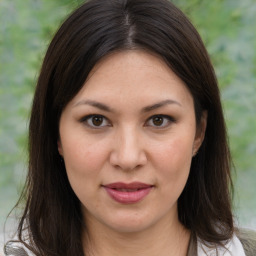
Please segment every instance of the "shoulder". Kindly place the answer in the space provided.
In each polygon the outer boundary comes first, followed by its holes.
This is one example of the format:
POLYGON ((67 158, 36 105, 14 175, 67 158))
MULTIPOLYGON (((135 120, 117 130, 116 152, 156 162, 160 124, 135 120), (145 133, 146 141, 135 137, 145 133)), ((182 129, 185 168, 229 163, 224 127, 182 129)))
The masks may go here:
MULTIPOLYGON (((236 234, 232 234, 234 235, 228 240, 223 241, 219 244, 211 242, 207 242, 198 238, 197 239, 197 254, 194 254, 198 256, 203 256, 207 255, 212 256, 217 255, 222 256, 251 256, 250 254, 248 255, 247 254, 243 246, 241 241, 239 239, 236 234)), ((255 256, 255 254, 252 255, 255 256)))
POLYGON ((237 236, 241 242, 244 248, 246 256, 255 256, 256 254, 256 232, 255 230, 243 229, 239 229, 235 231, 237 236))
MULTIPOLYGON (((229 255, 233 255, 233 256, 237 255, 256 256, 256 231, 251 230, 247 229, 237 229, 234 235, 230 241, 225 245, 225 248, 227 248, 230 253, 229 255)), ((222 247, 216 246, 218 245, 208 244, 209 243, 203 241, 197 237, 192 236, 190 241, 189 248, 187 256, 192 256, 196 255, 200 256, 207 255, 227 255, 226 251, 227 250, 222 247)))
POLYGON ((9 242, 4 246, 4 250, 5 256, 33 256, 33 254, 27 250, 23 244, 19 242, 15 241, 11 242, 9 242))

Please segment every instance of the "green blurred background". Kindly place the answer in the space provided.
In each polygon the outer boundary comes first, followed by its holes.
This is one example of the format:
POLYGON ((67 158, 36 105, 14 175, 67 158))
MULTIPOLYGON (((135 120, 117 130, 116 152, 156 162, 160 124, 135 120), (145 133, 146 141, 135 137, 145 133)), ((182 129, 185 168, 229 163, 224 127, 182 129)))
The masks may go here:
MULTIPOLYGON (((234 174, 235 188, 234 212, 240 225, 256 228, 256 116, 256 0, 174 0, 173 2, 185 12, 199 31, 211 56, 219 81, 229 136, 231 149, 236 170, 236 174, 234 174)), ((51 38, 63 19, 75 8, 83 2, 79 0, 0 0, 0 234, 2 229, 6 216, 15 203, 21 190, 26 171, 27 153, 26 145, 27 141, 27 126, 33 92, 43 56, 51 38)))

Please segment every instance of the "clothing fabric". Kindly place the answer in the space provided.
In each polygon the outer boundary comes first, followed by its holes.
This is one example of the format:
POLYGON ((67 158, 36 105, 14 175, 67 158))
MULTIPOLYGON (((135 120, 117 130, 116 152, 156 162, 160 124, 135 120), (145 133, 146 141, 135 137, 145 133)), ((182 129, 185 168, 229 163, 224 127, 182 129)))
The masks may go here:
POLYGON ((191 237, 189 246, 187 256, 256 256, 256 230, 251 230, 240 228, 242 229, 236 229, 235 233, 231 240, 227 242, 225 246, 227 249, 221 247, 217 247, 213 245, 212 246, 208 245, 201 240, 199 238, 192 234, 191 237))
MULTIPOLYGON (((189 246, 187 256, 256 256, 256 232, 252 230, 238 229, 235 234, 230 241, 228 241, 225 246, 227 248, 212 246, 206 244, 201 240, 192 234, 191 237, 189 246)), ((21 243, 17 242, 11 242, 6 247, 6 256, 33 256, 33 254, 28 251, 21 243)))
POLYGON ((222 256, 246 256, 244 249, 240 241, 235 234, 230 241, 229 241, 225 244, 225 248, 220 246, 213 248, 207 246, 200 241, 200 239, 198 239, 197 244, 197 255, 200 256, 217 256, 215 255, 222 256))
POLYGON ((236 230, 237 235, 242 244, 245 251, 246 256, 256 256, 256 232, 255 230, 243 229, 240 229, 236 230))

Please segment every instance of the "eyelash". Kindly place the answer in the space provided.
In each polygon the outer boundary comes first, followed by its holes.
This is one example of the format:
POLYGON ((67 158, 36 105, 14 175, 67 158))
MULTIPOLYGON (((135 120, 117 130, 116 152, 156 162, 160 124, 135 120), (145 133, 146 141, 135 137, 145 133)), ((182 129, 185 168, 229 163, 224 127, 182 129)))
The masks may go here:
MULTIPOLYGON (((80 122, 85 124, 87 126, 94 129, 100 129, 105 127, 109 127, 111 126, 110 122, 107 118, 102 115, 94 114, 83 117, 80 121, 80 122), (98 126, 93 124, 92 118, 95 118, 101 118, 103 119, 103 123, 106 122, 108 123, 103 125, 101 124, 98 126)), ((173 117, 166 115, 158 114, 160 115, 154 115, 147 119, 145 127, 153 127, 157 129, 163 129, 168 127, 171 123, 175 123, 176 121, 173 117), (159 126, 152 124, 154 125, 147 124, 151 121, 152 123, 154 118, 162 118, 164 123, 164 125, 159 125, 159 126)))
POLYGON ((87 126, 94 129, 99 129, 103 127, 111 126, 111 125, 108 119, 102 115, 95 114, 91 114, 93 115, 89 115, 84 117, 80 120, 80 122, 85 124, 87 126), (102 125, 98 126, 92 124, 92 118, 95 118, 93 117, 102 118, 104 123, 105 122, 107 121, 108 124, 107 125, 103 125, 102 127, 102 125), (88 123, 91 122, 91 124, 88 123))
MULTIPOLYGON (((151 125, 153 126, 152 127, 159 129, 163 129, 169 127, 169 126, 171 123, 175 123, 177 121, 172 117, 167 115, 163 115, 159 114, 160 115, 154 115, 147 119, 146 123, 149 123, 151 121, 152 123, 154 118, 160 118, 164 120, 162 121, 166 124, 164 125, 159 126, 155 125, 151 125)), ((151 126, 150 124, 145 126, 151 126)))

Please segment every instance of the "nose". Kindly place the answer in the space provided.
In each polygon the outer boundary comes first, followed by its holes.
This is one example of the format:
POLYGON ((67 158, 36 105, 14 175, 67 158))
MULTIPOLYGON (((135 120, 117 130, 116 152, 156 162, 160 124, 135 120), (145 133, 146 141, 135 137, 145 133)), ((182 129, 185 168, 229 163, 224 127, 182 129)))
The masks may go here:
POLYGON ((135 128, 126 128, 116 134, 115 138, 113 142, 113 149, 110 155, 110 163, 116 168, 124 170, 133 170, 143 166, 147 163, 147 157, 145 149, 143 145, 142 138, 135 128))

